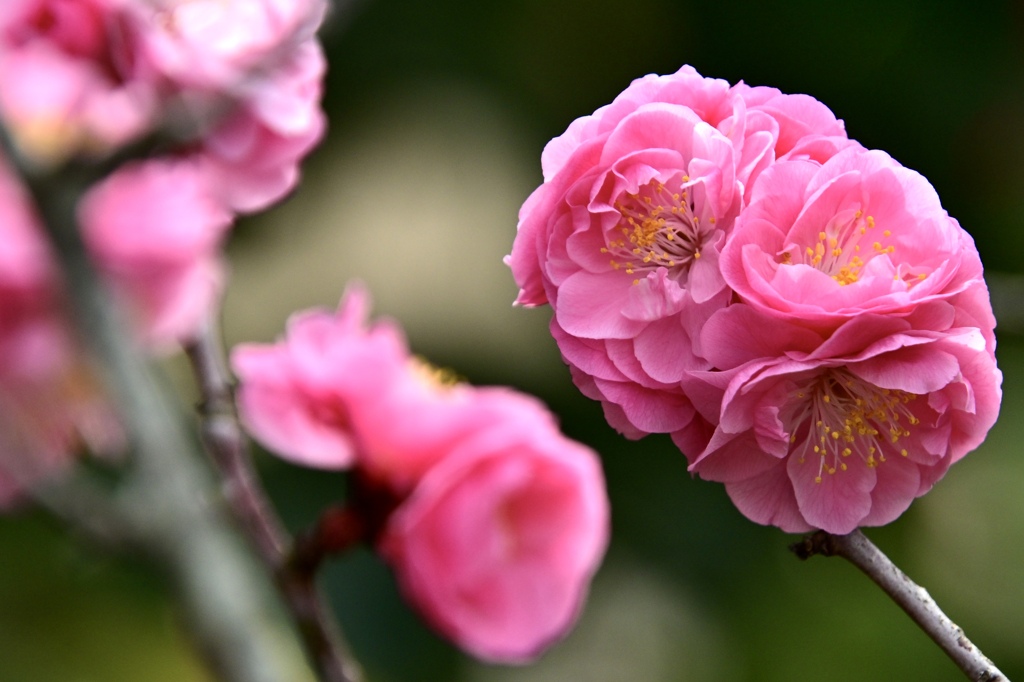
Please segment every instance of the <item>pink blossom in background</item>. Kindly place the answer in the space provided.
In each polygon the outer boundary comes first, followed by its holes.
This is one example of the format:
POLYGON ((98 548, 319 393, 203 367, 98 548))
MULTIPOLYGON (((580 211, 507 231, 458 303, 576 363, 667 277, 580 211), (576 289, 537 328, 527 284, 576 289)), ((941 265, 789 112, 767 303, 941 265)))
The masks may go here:
POLYGON ((111 284, 145 342, 155 348, 163 348, 192 338, 217 305, 224 284, 225 274, 219 250, 232 217, 210 194, 207 179, 200 165, 186 161, 159 159, 124 166, 89 192, 83 199, 80 211, 83 235, 88 251, 111 284))
MULTIPOLYGON (((363 288, 352 287, 346 293, 336 313, 316 310, 296 314, 289 321, 285 337, 276 344, 241 344, 231 352, 231 365, 239 379, 238 402, 240 416, 246 428, 259 442, 285 459, 303 465, 328 469, 346 469, 354 464, 360 447, 355 429, 355 421, 360 413, 373 410, 379 394, 398 381, 408 366, 409 357, 401 331, 385 321, 367 327, 369 300, 363 288)), ((396 416, 391 414, 382 428, 394 428, 396 416)))
POLYGON ((369 300, 364 290, 350 287, 336 314, 309 310, 290 319, 286 336, 275 345, 245 344, 234 348, 230 361, 239 381, 237 399, 242 422, 257 440, 287 461, 323 469, 354 469, 351 511, 359 515, 368 537, 392 566, 407 598, 442 634, 473 655, 492 661, 526 662, 564 635, 574 622, 608 540, 609 512, 599 460, 591 450, 561 435, 553 416, 538 400, 504 387, 477 388, 457 381, 410 355, 399 329, 387 322, 367 323, 369 300))
POLYGON ((993 326, 980 260, 971 237, 944 211, 934 190, 922 176, 899 165, 883 152, 848 149, 822 164, 802 161, 781 162, 764 172, 722 255, 721 267, 725 279, 744 301, 761 311, 822 330, 834 329, 845 321, 868 312, 915 318, 928 311, 928 323, 952 326, 958 309, 975 318, 987 317, 993 326))
POLYGON ((147 67, 160 74, 182 90, 233 91, 251 79, 261 79, 264 73, 273 69, 299 45, 312 38, 322 21, 327 8, 327 0, 154 0, 146 2, 135 2, 132 13, 140 32, 140 57, 147 67))
POLYGON ((592 451, 564 437, 549 425, 537 425, 548 417, 515 406, 502 418, 498 417, 463 441, 425 475, 410 496, 393 512, 378 546, 392 567, 405 595, 438 630, 468 652, 484 660, 508 663, 526 663, 567 633, 579 613, 589 582, 599 563, 608 540, 609 510, 598 460, 592 451))
POLYGON ((683 386, 688 372, 710 369, 700 342, 700 328, 715 311, 727 305, 733 298, 719 268, 719 256, 754 180, 780 156, 821 159, 849 145, 842 125, 828 109, 811 97, 784 95, 771 88, 753 88, 704 77, 687 65, 673 75, 638 78, 610 104, 572 123, 565 133, 548 144, 542 157, 544 182, 527 200, 520 211, 518 231, 508 262, 520 290, 516 303, 530 306, 550 303, 554 311, 552 330, 577 385, 588 395, 601 401, 611 424, 633 438, 652 432, 677 432, 692 424, 704 428, 683 386))
POLYGON ((326 118, 320 107, 323 80, 326 62, 319 44, 311 40, 297 46, 286 61, 260 81, 250 82, 237 110, 204 137, 200 157, 207 166, 214 190, 231 209, 246 213, 262 210, 280 199, 295 187, 299 178, 299 162, 320 141, 326 126, 326 118))
POLYGON ((132 70, 136 57, 132 42, 123 29, 121 8, 124 3, 113 0, 7 0, 0 4, 0 111, 23 151, 44 162, 58 161, 78 151, 103 151, 127 141, 146 130, 157 113, 157 84, 151 79, 135 78, 132 70))
POLYGON ((216 197, 234 211, 254 212, 279 200, 298 183, 298 163, 322 137, 326 119, 319 106, 325 62, 315 35, 327 8, 325 0, 157 0, 13 0, 0 4, 0 113, 23 151, 42 163, 57 163, 76 153, 104 153, 148 131, 163 116, 181 116, 210 125, 194 146, 208 170, 207 179, 216 197))
MULTIPOLYGON (((795 533, 817 528, 843 535, 860 526, 884 525, 899 516, 915 498, 927 492, 948 467, 980 444, 997 417, 1001 395, 1001 374, 979 328, 963 328, 934 332, 917 331, 901 318, 866 316, 841 327, 831 338, 810 351, 797 350, 815 345, 805 330, 787 332, 783 322, 768 322, 762 334, 767 343, 792 350, 760 353, 765 359, 747 362, 730 371, 705 373, 704 380, 722 392, 720 421, 707 447, 690 467, 704 479, 724 482, 732 501, 750 519, 795 533), (887 327, 890 333, 879 338, 878 331, 887 327)), ((719 335, 749 329, 747 315, 734 314, 728 324, 719 324, 719 335)))

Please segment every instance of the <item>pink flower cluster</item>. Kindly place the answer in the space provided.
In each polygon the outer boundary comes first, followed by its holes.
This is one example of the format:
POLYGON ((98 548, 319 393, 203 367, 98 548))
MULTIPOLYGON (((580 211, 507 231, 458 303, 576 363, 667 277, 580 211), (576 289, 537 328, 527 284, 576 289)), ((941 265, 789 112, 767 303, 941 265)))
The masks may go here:
POLYGON ((283 458, 310 467, 355 470, 355 486, 385 499, 384 510, 356 508, 365 515, 383 517, 367 519, 378 551, 389 562, 407 598, 437 630, 477 657, 498 662, 527 662, 564 634, 575 620, 609 537, 609 509, 598 459, 591 450, 561 435, 552 415, 534 399, 505 388, 478 388, 454 382, 410 355, 399 329, 384 321, 367 327, 367 296, 355 288, 346 295, 336 313, 316 310, 292 316, 284 339, 272 345, 249 344, 235 347, 230 360, 239 379, 238 402, 242 421, 256 439, 283 458))
POLYGON ((325 61, 314 34, 326 10, 326 0, 10 0, 0 5, 0 115, 21 149, 39 162, 55 162, 78 153, 103 153, 145 133, 171 114, 220 120, 191 153, 210 176, 205 181, 231 210, 248 212, 264 208, 286 194, 297 181, 297 164, 321 136, 326 122, 318 107, 325 61), (225 103, 232 103, 231 111, 224 117, 225 103))
POLYGON ((752 520, 794 532, 818 528, 837 533, 892 521, 941 477, 951 464, 979 445, 998 416, 1001 376, 995 361, 994 319, 978 253, 970 236, 944 211, 930 183, 881 151, 872 151, 847 138, 843 126, 825 106, 810 97, 705 78, 686 65, 674 75, 638 78, 610 104, 574 122, 543 150, 544 182, 524 203, 509 263, 520 290, 517 304, 553 306, 552 332, 580 390, 602 403, 608 422, 629 437, 669 432, 698 476, 723 483, 736 506, 752 520))
MULTIPOLYGON (((324 58, 314 34, 327 8, 323 0, 9 0, 0 4, 0 116, 20 155, 37 167, 56 166, 70 158, 103 155, 161 125, 188 118, 208 126, 197 141, 121 167, 88 191, 78 208, 83 242, 146 347, 159 351, 190 340, 213 312, 227 280, 220 250, 236 214, 263 209, 284 196, 297 182, 299 161, 323 135, 325 117, 319 107, 324 58)), ((0 347, 8 350, 2 361, 11 371, 0 371, 0 400, 18 428, 17 444, 0 444, 8 470, 35 461, 66 459, 82 443, 96 447, 114 439, 109 416, 64 320, 62 284, 36 214, 8 165, 0 158, 0 238, 0 347), (47 448, 24 445, 46 442, 47 448)))

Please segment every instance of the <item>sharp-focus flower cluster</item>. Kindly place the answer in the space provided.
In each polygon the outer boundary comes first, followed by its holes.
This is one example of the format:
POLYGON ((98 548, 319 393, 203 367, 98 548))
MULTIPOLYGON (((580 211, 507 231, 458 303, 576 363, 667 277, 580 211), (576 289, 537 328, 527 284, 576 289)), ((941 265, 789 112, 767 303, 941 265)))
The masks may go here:
POLYGON ((524 203, 509 263, 520 289, 518 305, 553 305, 552 332, 580 390, 602 403, 608 422, 629 437, 669 432, 701 478, 724 482, 733 501, 751 519, 795 532, 818 528, 837 533, 892 521, 983 439, 999 411, 1001 375, 995 364, 994 319, 974 240, 944 211, 930 183, 881 151, 870 151, 846 137, 842 123, 824 106, 810 97, 704 78, 688 66, 673 75, 639 78, 610 104, 576 121, 544 149, 544 182, 524 203))
MULTIPOLYGON (((150 349, 163 350, 192 339, 217 305, 226 279, 220 251, 235 214, 263 209, 282 198, 297 183, 299 162, 323 134, 324 120, 319 104, 325 62, 315 34, 327 6, 323 0, 10 0, 0 3, 0 118, 19 154, 37 169, 56 167, 73 157, 103 156, 157 128, 192 122, 199 137, 186 144, 161 146, 161 154, 120 167, 88 191, 78 208, 83 243, 124 309, 140 340, 150 349)), ((65 303, 60 276, 33 207, 8 165, 0 159, 0 210, 3 236, 0 254, 0 348, 4 349, 0 379, 3 420, 17 425, 15 443, 1 443, 0 469, 45 470, 39 462, 63 460, 82 444, 98 447, 116 440, 109 415, 63 318, 65 303)))
POLYGON ((285 337, 275 345, 239 345, 230 356, 240 382, 238 396, 240 415, 249 432, 280 457, 308 466, 332 469, 354 469, 356 485, 387 501, 361 512, 382 517, 368 520, 377 549, 392 567, 405 594, 436 629, 473 655, 498 662, 526 662, 563 635, 575 620, 609 537, 609 509, 598 459, 591 450, 562 436, 552 415, 537 400, 504 388, 478 388, 454 381, 409 354, 399 329, 385 321, 366 327, 367 299, 362 290, 350 290, 335 313, 314 310, 292 316, 285 337))

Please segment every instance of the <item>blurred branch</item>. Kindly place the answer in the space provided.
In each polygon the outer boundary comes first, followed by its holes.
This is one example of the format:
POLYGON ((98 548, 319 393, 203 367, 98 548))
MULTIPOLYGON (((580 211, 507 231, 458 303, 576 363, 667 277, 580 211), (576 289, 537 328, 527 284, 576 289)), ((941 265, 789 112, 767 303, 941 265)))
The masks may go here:
POLYGON ((317 670, 326 682, 358 682, 362 677, 314 580, 315 565, 309 567, 287 560, 293 543, 280 522, 259 483, 253 467, 247 439, 238 422, 230 379, 223 360, 218 328, 211 322, 186 349, 203 399, 200 409, 204 442, 221 475, 223 493, 239 524, 257 550, 265 566, 275 577, 280 591, 299 628, 300 633, 317 670))
POLYGON ((950 620, 942 611, 926 590, 912 581, 876 546, 859 529, 847 535, 835 535, 820 531, 789 547, 802 560, 818 554, 825 556, 839 556, 845 558, 867 575, 908 614, 915 623, 950 657, 969 679, 979 682, 1009 681, 995 665, 966 637, 962 629, 950 620))
MULTIPOLYGON (((76 207, 81 196, 102 172, 93 166, 72 163, 48 173, 32 167, 21 158, 6 132, 0 128, 0 146, 22 175, 55 247, 77 325, 99 362, 132 446, 133 464, 116 491, 113 505, 95 508, 113 510, 119 525, 106 527, 130 535, 131 544, 141 550, 165 572, 178 595, 188 627, 211 669, 226 682, 273 682, 308 679, 308 670, 297 653, 287 647, 293 640, 270 599, 270 592, 212 500, 215 496, 209 477, 196 456, 197 445, 184 425, 181 412, 127 332, 88 259, 77 228, 76 207)), ((74 528, 89 531, 91 501, 77 491, 73 497, 62 499, 58 487, 53 494, 43 493, 43 500, 74 528)))

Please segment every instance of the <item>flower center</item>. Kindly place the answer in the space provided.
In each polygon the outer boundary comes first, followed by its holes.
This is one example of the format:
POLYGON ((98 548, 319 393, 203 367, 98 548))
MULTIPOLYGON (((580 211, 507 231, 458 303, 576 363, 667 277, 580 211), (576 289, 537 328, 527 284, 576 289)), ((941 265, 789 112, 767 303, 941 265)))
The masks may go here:
MULTIPOLYGON (((778 254, 779 262, 785 265, 806 264, 828 274, 842 286, 857 282, 866 263, 876 256, 884 256, 892 259, 897 247, 891 243, 891 230, 878 230, 873 215, 864 215, 861 210, 845 210, 837 214, 817 236, 816 240, 809 245, 792 243, 788 245, 778 254)), ((898 264, 894 280, 903 280, 909 288, 927 276, 924 272, 913 273, 907 264, 898 264)))
POLYGON ((678 189, 674 191, 659 181, 643 186, 636 194, 630 193, 615 203, 615 207, 622 217, 601 253, 611 254, 610 265, 614 270, 623 270, 628 274, 664 267, 678 280, 686 278, 693 262, 701 257, 700 250, 708 236, 714 231, 715 218, 711 216, 704 220, 698 215, 688 187, 689 177, 684 175, 676 182, 678 189))
POLYGON ((801 464, 809 460, 819 464, 815 482, 822 483, 822 474, 832 475, 848 469, 847 461, 854 455, 868 467, 873 468, 886 461, 886 454, 907 457, 909 453, 903 441, 911 435, 910 428, 921 422, 908 407, 918 396, 901 390, 884 389, 865 382, 842 369, 834 369, 816 377, 793 392, 789 418, 784 421, 792 427, 790 455, 798 457, 801 464))

